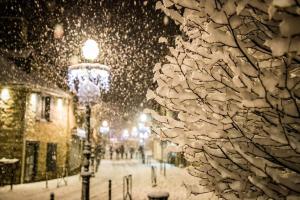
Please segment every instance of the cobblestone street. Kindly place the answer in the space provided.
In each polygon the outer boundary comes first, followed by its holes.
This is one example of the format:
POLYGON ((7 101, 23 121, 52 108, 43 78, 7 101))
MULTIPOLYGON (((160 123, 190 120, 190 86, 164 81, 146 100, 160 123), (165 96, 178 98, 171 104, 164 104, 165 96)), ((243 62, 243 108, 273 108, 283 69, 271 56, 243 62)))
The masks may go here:
MULTIPOLYGON (((91 199, 96 200, 108 199, 108 180, 112 179, 112 200, 119 200, 123 199, 123 177, 127 175, 131 174, 133 178, 133 189, 132 193, 133 199, 140 200, 147 199, 147 193, 154 190, 169 191, 171 200, 180 200, 187 199, 186 194, 186 190, 183 185, 179 182, 186 174, 185 170, 170 165, 166 165, 166 179, 160 171, 160 163, 155 163, 151 165, 156 167, 157 175, 157 187, 153 188, 151 182, 151 166, 149 165, 142 164, 137 160, 103 160, 96 175, 96 177, 91 179, 91 199)), ((15 185, 12 192, 8 186, 0 188, 0 200, 18 200, 49 199, 51 191, 55 193, 55 199, 72 200, 80 199, 81 193, 81 181, 79 175, 75 175, 67 178, 67 186, 64 185, 63 181, 60 181, 60 187, 57 189, 57 180, 51 180, 48 184, 48 189, 45 188, 45 181, 41 182, 27 184, 15 185)), ((206 199, 207 199, 211 196, 208 195, 206 199)), ((188 199, 196 199, 192 197, 188 199)))

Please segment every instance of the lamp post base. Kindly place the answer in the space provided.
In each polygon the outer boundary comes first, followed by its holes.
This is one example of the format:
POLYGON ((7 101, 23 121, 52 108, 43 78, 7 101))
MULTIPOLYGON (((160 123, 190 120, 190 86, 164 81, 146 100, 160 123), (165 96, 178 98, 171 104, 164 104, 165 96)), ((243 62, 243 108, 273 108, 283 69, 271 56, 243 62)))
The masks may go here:
POLYGON ((90 181, 91 173, 89 172, 83 172, 81 173, 82 179, 82 195, 81 199, 84 200, 89 200, 90 194, 90 181))

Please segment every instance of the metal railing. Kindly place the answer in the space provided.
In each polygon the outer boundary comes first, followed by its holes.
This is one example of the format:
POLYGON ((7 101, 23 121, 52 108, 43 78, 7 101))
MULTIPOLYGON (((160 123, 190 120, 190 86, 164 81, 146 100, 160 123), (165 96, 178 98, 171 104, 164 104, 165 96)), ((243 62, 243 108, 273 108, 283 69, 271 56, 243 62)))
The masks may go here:
POLYGON ((56 186, 58 189, 61 185, 62 182, 66 187, 67 185, 68 169, 66 167, 62 167, 55 171, 51 172, 45 172, 45 187, 48 188, 48 183, 49 177, 53 177, 52 178, 56 177, 57 182, 56 186))
POLYGON ((9 183, 10 187, 10 190, 13 190, 13 184, 17 183, 16 182, 16 172, 18 169, 19 165, 19 161, 15 161, 17 162, 5 163, 1 163, 0 161, 0 186, 8 185, 9 183))
POLYGON ((123 179, 123 200, 132 200, 132 175, 127 175, 129 176, 124 176, 123 179))

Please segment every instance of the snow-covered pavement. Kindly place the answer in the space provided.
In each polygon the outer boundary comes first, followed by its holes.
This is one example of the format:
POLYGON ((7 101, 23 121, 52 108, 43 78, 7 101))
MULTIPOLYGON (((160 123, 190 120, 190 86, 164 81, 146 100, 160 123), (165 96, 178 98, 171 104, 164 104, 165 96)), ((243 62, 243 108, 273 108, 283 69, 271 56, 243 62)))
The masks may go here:
MULTIPOLYGON (((148 199, 146 194, 154 190, 160 190, 167 191, 171 194, 169 200, 179 200, 210 199, 211 194, 206 194, 205 196, 199 197, 192 196, 188 198, 186 194, 186 190, 183 184, 183 180, 193 181, 186 173, 186 170, 175 167, 170 165, 166 165, 166 178, 160 171, 160 164, 158 163, 151 164, 157 168, 157 186, 153 188, 151 182, 151 166, 149 165, 142 164, 137 160, 103 160, 95 177, 91 179, 90 192, 90 199, 95 200, 101 200, 108 199, 108 180, 112 179, 112 200, 119 200, 123 199, 123 177, 127 175, 131 174, 133 183, 132 193, 133 200, 141 200, 148 199)), ((15 185, 12 192, 8 186, 0 188, 0 200, 31 200, 36 199, 40 200, 45 199, 49 199, 50 193, 54 191, 55 199, 64 200, 79 200, 81 195, 81 180, 79 175, 75 175, 67 178, 67 185, 66 187, 62 181, 59 186, 61 187, 57 188, 57 180, 52 180, 48 182, 48 189, 45 188, 45 181, 27 184, 15 185)))

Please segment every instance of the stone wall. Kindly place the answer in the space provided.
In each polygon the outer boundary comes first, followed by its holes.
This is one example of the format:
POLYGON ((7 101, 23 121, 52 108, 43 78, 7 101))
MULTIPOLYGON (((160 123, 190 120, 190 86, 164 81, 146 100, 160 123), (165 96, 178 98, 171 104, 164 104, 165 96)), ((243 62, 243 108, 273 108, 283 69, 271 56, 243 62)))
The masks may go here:
MULTIPOLYGON (((61 92, 57 95, 55 91, 49 92, 46 90, 34 88, 30 88, 25 86, 0 86, 0 158, 16 158, 20 160, 16 173, 16 183, 23 182, 25 178, 27 167, 26 169, 27 148, 26 143, 35 142, 38 144, 37 159, 37 172, 34 181, 46 179, 47 147, 48 143, 57 144, 56 160, 57 172, 62 172, 62 167, 73 168, 78 168, 80 164, 78 161, 74 162, 69 161, 70 157, 71 141, 71 131, 76 125, 73 104, 71 97, 66 94, 61 92), (50 120, 46 120, 41 113, 42 109, 42 96, 47 96, 51 97, 50 112, 50 120), (69 166, 69 163, 71 163, 75 166, 69 166)), ((56 172, 54 173, 49 173, 49 178, 56 178, 56 172)))
POLYGON ((13 90, 7 87, 0 87, 0 158, 16 158, 20 161, 18 169, 16 172, 16 178, 17 176, 16 182, 19 182, 19 178, 21 173, 22 157, 23 136, 24 122, 25 105, 26 99, 26 91, 23 89, 13 90))
MULTIPOLYGON (((26 113, 25 117, 26 121, 25 126, 25 141, 39 141, 39 148, 37 174, 36 180, 42 180, 46 178, 47 164, 47 143, 57 144, 56 164, 58 173, 62 172, 63 167, 68 167, 68 157, 69 147, 71 140, 71 129, 74 125, 74 121, 73 116, 71 101, 67 99, 59 97, 51 96, 50 113, 50 122, 42 118, 40 114, 41 110, 42 98, 42 94, 28 94, 27 97, 26 113)), ((48 172, 48 178, 56 178, 56 172, 48 172)))

